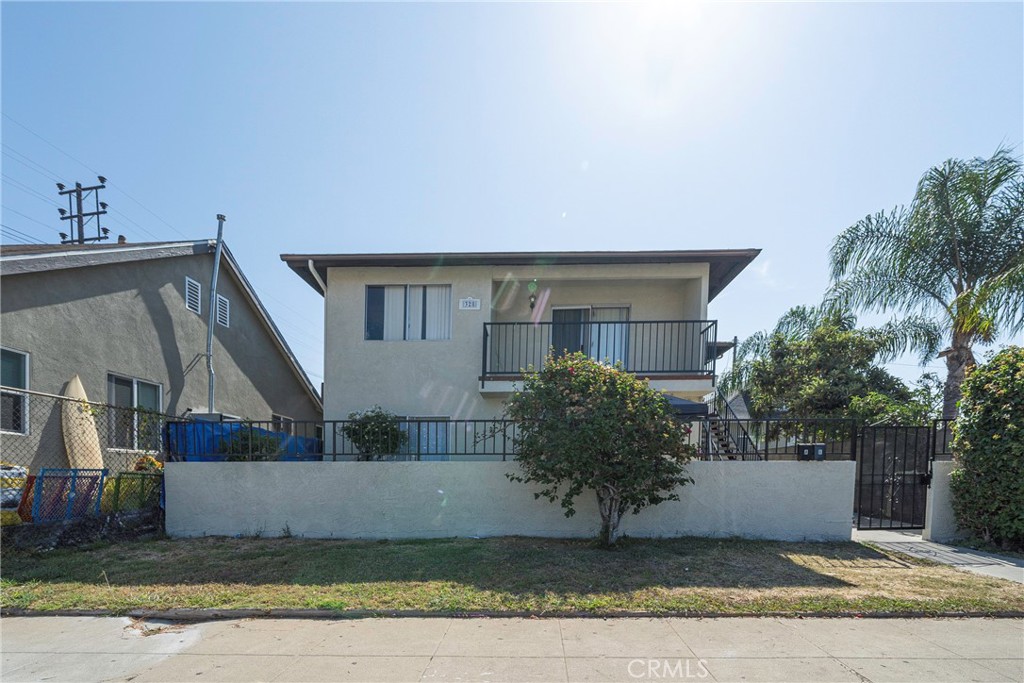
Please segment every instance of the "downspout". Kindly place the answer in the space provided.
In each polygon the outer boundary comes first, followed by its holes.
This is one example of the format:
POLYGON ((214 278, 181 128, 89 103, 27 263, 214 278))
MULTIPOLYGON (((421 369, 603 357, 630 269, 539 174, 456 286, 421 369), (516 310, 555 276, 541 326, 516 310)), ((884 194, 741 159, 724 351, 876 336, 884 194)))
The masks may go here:
POLYGON ((307 266, 312 276, 319 286, 322 294, 326 295, 327 289, 327 285, 319 275, 319 274, 315 267, 313 259, 309 259, 307 262, 307 266))
POLYGON ((216 320, 217 288, 223 241, 223 224, 226 219, 223 214, 217 214, 218 230, 210 292, 209 313, 206 354, 208 374, 208 404, 207 411, 211 413, 215 412, 215 373, 213 365, 213 344, 214 328, 216 320))

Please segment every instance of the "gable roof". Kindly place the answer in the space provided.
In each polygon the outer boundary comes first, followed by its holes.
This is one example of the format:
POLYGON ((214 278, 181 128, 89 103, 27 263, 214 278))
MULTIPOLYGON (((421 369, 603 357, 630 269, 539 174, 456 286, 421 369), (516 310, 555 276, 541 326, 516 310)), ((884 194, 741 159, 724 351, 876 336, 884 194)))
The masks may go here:
MULTIPOLYGON (((216 245, 216 240, 111 244, 88 244, 6 245, 0 246, 0 276, 40 272, 186 256, 214 254, 216 245)), ((225 243, 222 252, 222 263, 239 284, 241 289, 302 385, 321 409, 322 400, 281 333, 225 243)))
POLYGON ((710 263, 708 300, 712 301, 760 252, 760 248, 735 250, 623 251, 549 252, 413 253, 369 254, 282 254, 281 259, 312 287, 323 295, 322 283, 326 281, 328 267, 395 267, 478 266, 483 265, 506 266, 556 265, 664 264, 669 263, 710 263))

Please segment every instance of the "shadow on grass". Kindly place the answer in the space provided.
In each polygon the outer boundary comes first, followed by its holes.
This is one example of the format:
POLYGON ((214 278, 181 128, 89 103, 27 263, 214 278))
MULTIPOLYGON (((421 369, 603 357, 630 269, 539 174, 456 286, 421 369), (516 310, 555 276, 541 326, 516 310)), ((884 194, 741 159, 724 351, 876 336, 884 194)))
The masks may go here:
POLYGON ((443 582, 472 586, 481 590, 530 595, 635 591, 653 587, 676 588, 706 587, 752 589, 787 587, 836 588, 854 585, 832 575, 838 569, 903 569, 911 567, 876 550, 854 543, 789 543, 727 539, 622 540, 619 548, 605 551, 589 541, 528 538, 450 539, 387 542, 290 539, 249 539, 205 538, 197 539, 141 541, 35 554, 4 552, 3 579, 15 582, 70 583, 117 586, 230 584, 322 586, 340 584, 417 583, 443 582))

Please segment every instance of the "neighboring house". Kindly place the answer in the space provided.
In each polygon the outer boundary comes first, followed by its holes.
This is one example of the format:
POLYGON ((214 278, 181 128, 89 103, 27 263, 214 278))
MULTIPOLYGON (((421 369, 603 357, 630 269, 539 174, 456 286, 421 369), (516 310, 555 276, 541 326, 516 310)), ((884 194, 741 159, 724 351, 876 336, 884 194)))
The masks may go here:
POLYGON ((715 361, 729 345, 718 342, 717 322, 708 318, 708 303, 757 256, 759 250, 507 253, 343 254, 281 255, 291 268, 325 298, 325 420, 339 420, 377 404, 402 417, 419 420, 492 419, 501 415, 503 401, 515 387, 523 368, 540 365, 550 349, 580 351, 600 360, 621 361, 626 370, 650 379, 652 385, 676 397, 698 401, 715 387, 715 361))
MULTIPOLYGON (((79 375, 90 401, 175 415, 208 412, 207 331, 215 241, 93 245, 11 245, 0 248, 0 338, 3 386, 60 395, 73 375, 79 375)), ((228 415, 285 424, 291 420, 321 420, 322 408, 319 396, 231 254, 225 246, 218 280, 213 360, 216 377, 215 411, 228 415)), ((27 405, 31 397, 8 391, 3 393, 2 417, 3 459, 19 448, 19 436, 39 438, 43 428, 60 431, 59 419, 39 419, 27 405)), ((147 451, 129 431, 110 435, 110 445, 147 451)), ((66 462, 63 453, 33 455, 33 466, 66 462)))

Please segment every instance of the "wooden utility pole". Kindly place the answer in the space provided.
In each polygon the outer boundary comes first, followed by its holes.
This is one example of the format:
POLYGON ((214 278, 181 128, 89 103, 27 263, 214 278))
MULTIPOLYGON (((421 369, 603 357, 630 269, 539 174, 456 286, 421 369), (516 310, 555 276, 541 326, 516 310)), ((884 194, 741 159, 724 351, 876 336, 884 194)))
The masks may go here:
POLYGON ((67 189, 63 183, 57 183, 59 195, 68 197, 68 210, 58 208, 62 220, 75 221, 71 231, 71 236, 64 232, 60 233, 62 244, 76 243, 81 244, 109 239, 109 229, 101 226, 99 217, 107 213, 107 203, 99 201, 99 190, 105 189, 106 178, 98 175, 99 185, 85 187, 77 181, 74 188, 67 189), (96 237, 85 237, 85 225, 96 217, 96 237), (84 200, 91 195, 95 198, 95 211, 85 211, 84 200))

